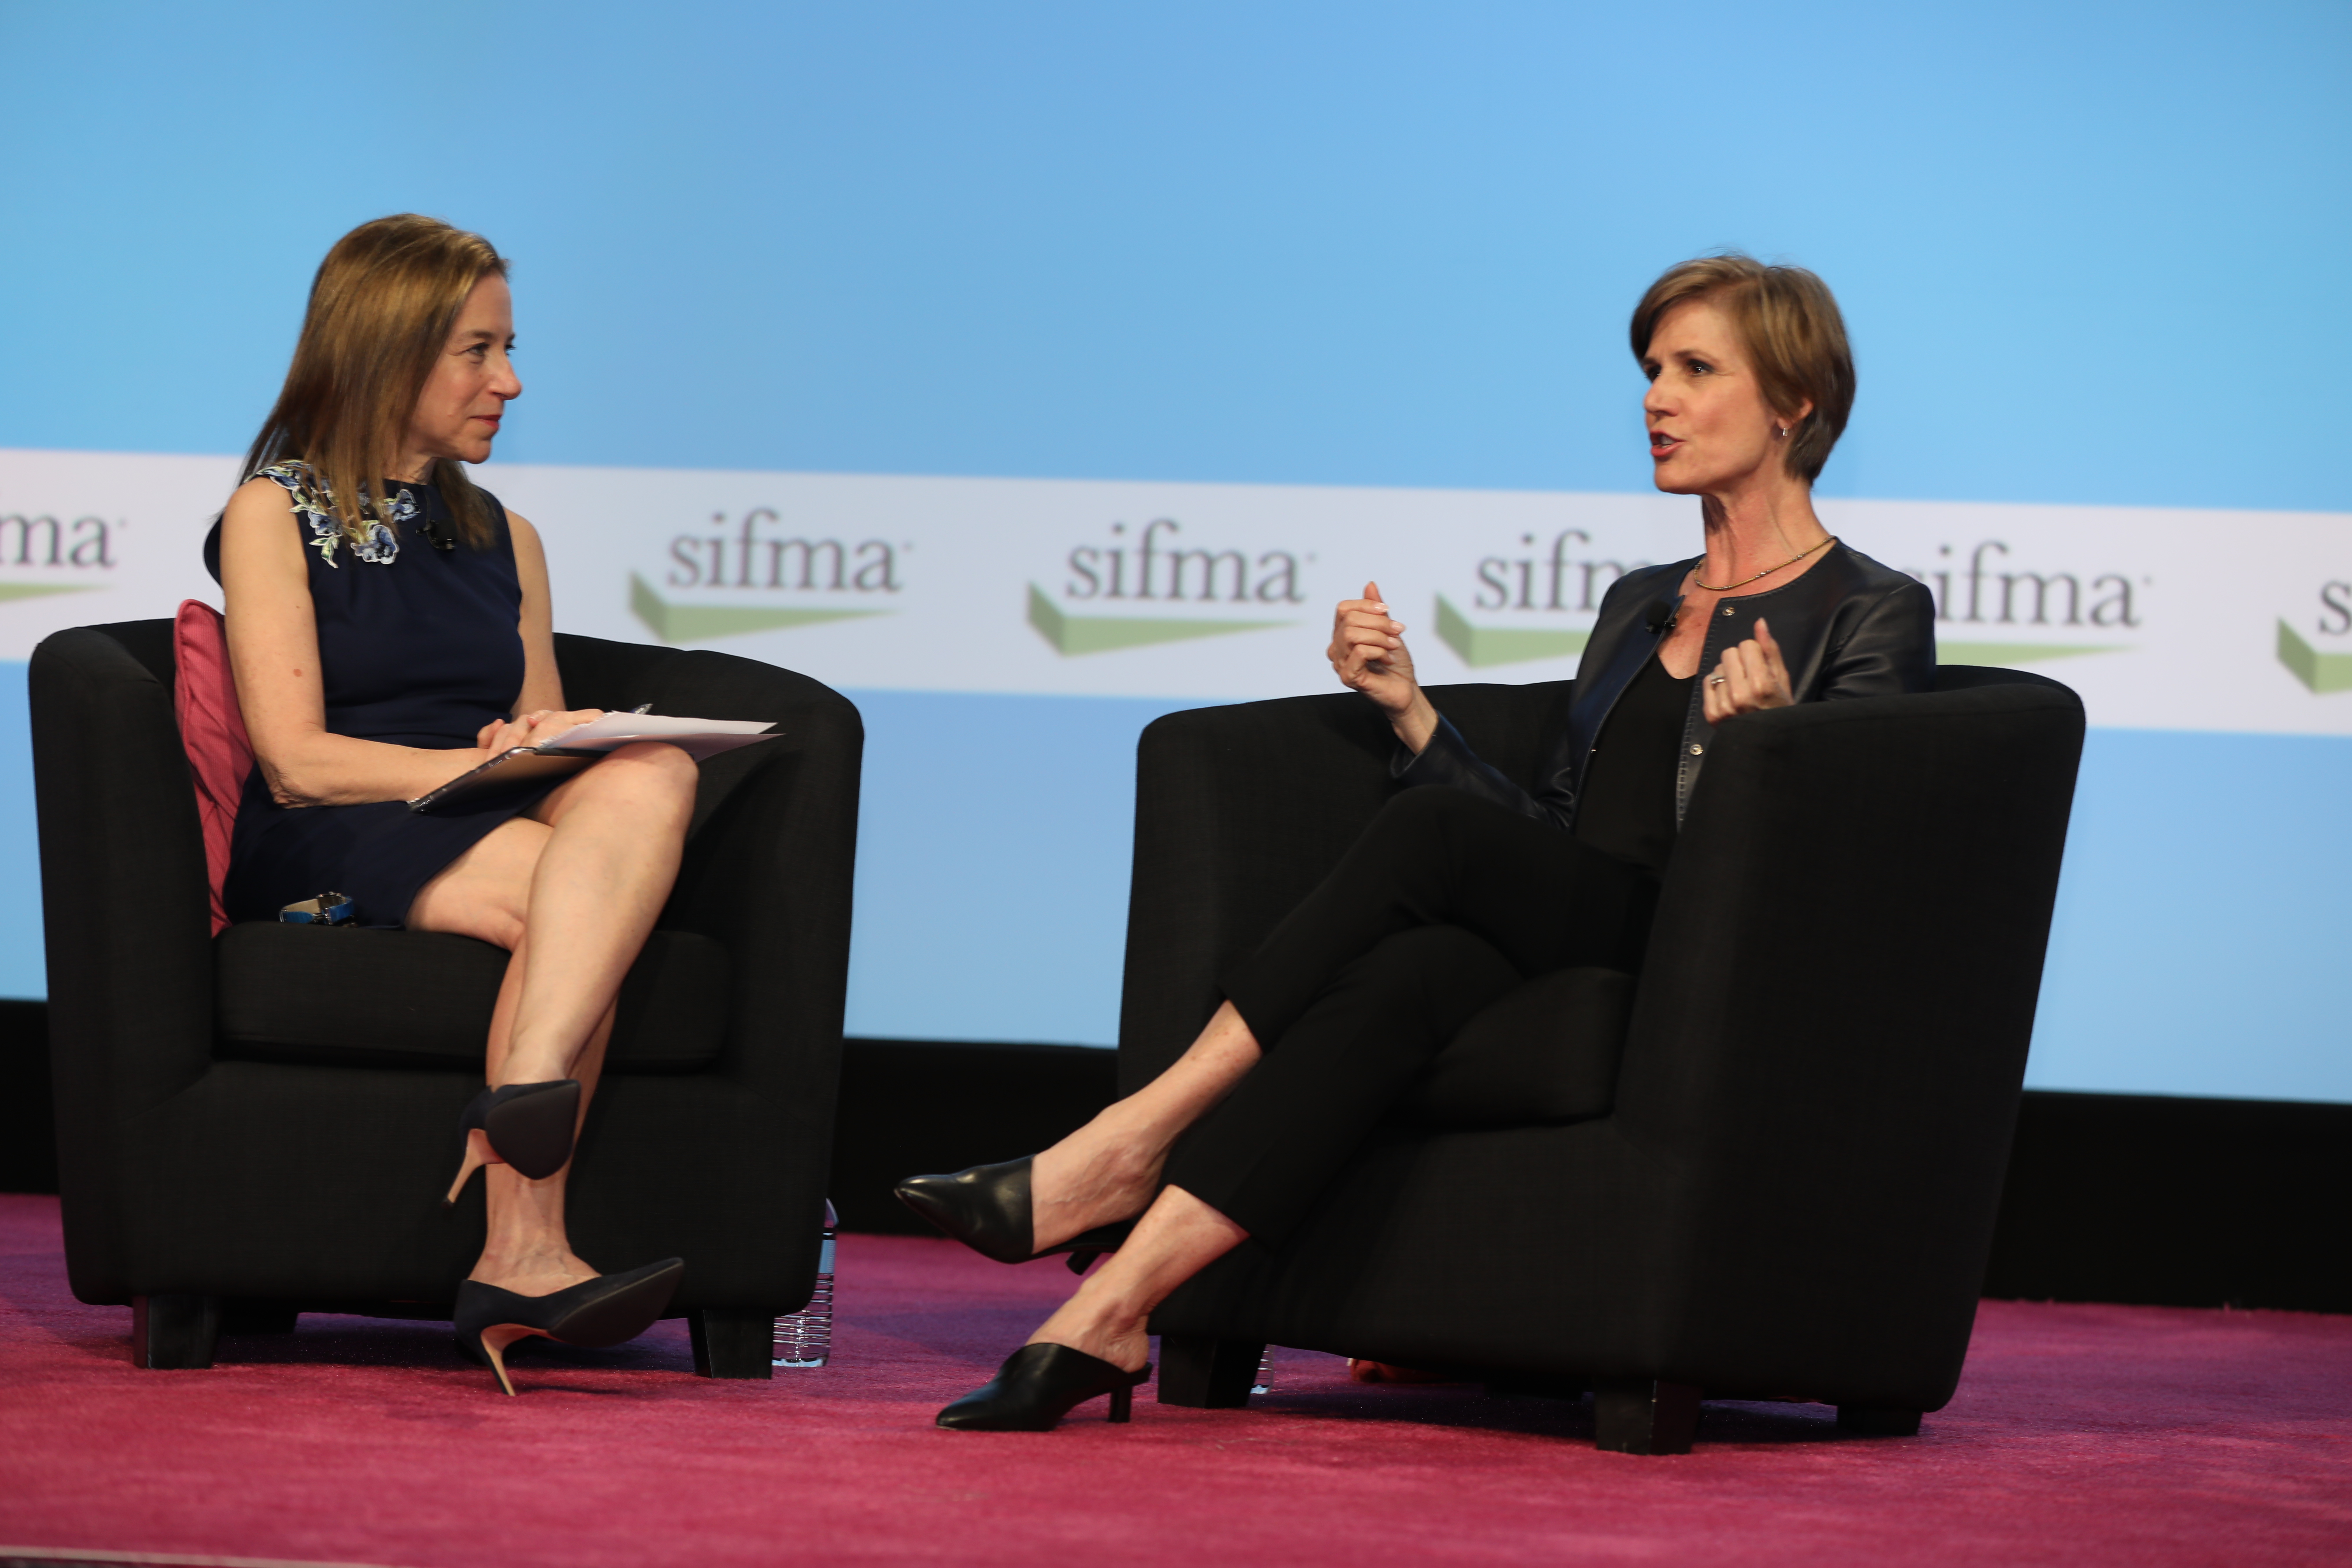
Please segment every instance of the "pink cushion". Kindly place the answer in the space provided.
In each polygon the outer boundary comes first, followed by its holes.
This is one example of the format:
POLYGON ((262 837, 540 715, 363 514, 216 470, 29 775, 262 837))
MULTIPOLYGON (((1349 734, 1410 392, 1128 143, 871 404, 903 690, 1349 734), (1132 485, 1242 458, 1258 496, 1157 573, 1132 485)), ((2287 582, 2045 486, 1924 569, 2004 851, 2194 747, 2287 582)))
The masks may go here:
POLYGON ((234 827, 245 782, 254 764, 254 754, 242 717, 229 660, 222 614, 199 601, 184 601, 175 620, 176 711, 180 731, 193 775, 205 849, 213 934, 219 934, 229 923, 222 898, 234 827))

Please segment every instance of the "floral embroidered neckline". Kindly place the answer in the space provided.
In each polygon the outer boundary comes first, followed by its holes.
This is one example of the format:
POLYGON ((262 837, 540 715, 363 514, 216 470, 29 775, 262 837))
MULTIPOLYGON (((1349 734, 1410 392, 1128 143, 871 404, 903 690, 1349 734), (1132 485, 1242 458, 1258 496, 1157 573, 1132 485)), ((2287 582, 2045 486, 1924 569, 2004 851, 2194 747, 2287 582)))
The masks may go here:
POLYGON ((360 561, 376 564, 392 565, 401 548, 394 526, 409 524, 421 511, 410 489, 401 486, 380 510, 383 517, 369 515, 367 490, 362 485, 359 500, 365 523, 362 536, 353 540, 334 515, 330 494, 310 466, 295 460, 265 467, 254 477, 268 479, 289 491, 291 510, 306 523, 311 536, 309 542, 330 568, 337 568, 336 552, 347 543, 360 561))

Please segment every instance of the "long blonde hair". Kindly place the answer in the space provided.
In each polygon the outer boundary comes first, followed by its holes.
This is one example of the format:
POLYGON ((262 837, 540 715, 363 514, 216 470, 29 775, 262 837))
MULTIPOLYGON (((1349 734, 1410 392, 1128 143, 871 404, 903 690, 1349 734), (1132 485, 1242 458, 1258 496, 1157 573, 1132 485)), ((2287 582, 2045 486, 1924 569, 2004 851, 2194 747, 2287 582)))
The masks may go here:
MULTIPOLYGON (((339 525, 354 544, 364 540, 373 521, 394 524, 377 494, 401 451, 418 400, 470 291, 485 276, 506 276, 507 262, 486 239, 436 219, 405 213, 364 223, 340 238, 317 269, 300 335, 280 395, 247 455, 245 475, 289 459, 305 462, 329 494, 339 525)), ((430 477, 447 504, 460 538, 478 549, 494 538, 487 503, 457 461, 436 458, 430 477)))

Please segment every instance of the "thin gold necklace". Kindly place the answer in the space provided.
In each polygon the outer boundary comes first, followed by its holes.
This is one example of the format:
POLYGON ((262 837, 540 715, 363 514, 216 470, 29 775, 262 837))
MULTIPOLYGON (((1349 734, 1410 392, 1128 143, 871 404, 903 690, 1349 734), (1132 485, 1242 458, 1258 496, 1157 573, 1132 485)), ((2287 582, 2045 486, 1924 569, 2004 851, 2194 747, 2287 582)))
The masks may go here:
POLYGON ((1828 544, 1836 542, 1835 536, 1825 536, 1824 540, 1799 552, 1784 563, 1733 583, 1720 585, 1709 584, 1700 580, 1695 567, 1692 575, 1693 584, 1701 590, 1713 593, 1729 592, 1794 564, 1828 544))

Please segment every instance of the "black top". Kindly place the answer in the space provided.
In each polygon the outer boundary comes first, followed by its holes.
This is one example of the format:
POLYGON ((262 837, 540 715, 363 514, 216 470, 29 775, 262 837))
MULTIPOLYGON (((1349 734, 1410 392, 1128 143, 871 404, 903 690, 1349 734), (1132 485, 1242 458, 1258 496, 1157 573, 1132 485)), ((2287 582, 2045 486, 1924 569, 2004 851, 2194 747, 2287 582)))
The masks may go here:
POLYGON ((1675 784, 1683 733, 1696 677, 1673 678, 1655 656, 1647 660, 1612 709, 1585 762, 1582 807, 1574 819, 1573 837, 1593 848, 1663 877, 1677 838, 1675 784))
MULTIPOLYGON (((1837 542, 1822 552, 1819 563, 1783 587, 1720 601, 1710 614, 1697 668, 1711 671, 1728 647, 1751 637, 1757 617, 1767 616, 1787 663, 1792 696, 1799 704, 1928 690, 1935 682, 1934 599, 1924 584, 1837 542)), ((1402 783, 1461 787, 1522 815, 1569 830, 1577 819, 1586 760, 1617 702, 1665 639, 1681 608, 1680 583, 1696 562, 1689 560, 1631 570, 1610 585, 1586 647, 1567 712, 1529 791, 1478 758, 1451 723, 1443 720, 1418 757, 1400 745, 1392 770, 1402 783)), ((1674 747, 1673 809, 1681 822, 1715 736, 1699 704, 1689 701, 1674 747)))

